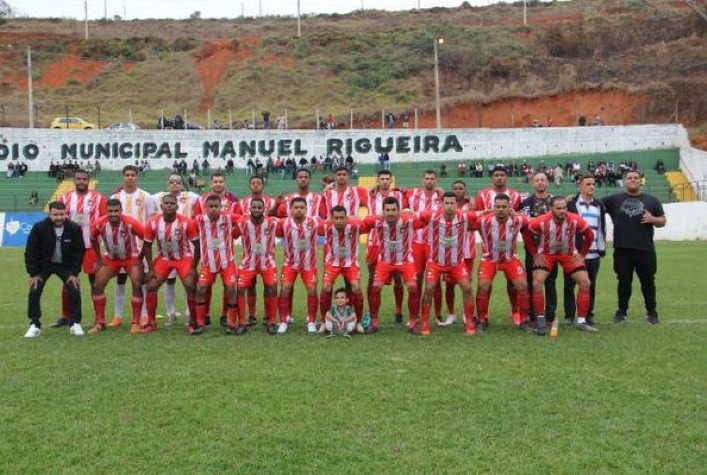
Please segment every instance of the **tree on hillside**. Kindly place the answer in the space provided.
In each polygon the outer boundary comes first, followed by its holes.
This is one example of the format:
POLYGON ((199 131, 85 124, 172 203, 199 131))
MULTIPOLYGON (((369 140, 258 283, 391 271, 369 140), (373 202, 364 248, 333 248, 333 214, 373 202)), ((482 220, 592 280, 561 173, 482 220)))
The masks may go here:
POLYGON ((13 15, 13 10, 11 6, 4 0, 0 0, 0 18, 12 17, 13 15))

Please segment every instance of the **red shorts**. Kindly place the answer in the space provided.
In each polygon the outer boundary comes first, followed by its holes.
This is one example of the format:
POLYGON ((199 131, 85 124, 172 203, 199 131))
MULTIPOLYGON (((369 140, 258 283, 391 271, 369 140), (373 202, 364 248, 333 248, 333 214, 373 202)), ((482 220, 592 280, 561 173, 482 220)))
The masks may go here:
POLYGON ((426 264, 429 259, 431 253, 428 245, 424 243, 419 243, 413 242, 413 249, 414 269, 417 275, 421 275, 424 273, 426 264))
POLYGON ((382 283, 386 285, 391 282, 392 274, 398 272, 401 276, 404 282, 410 282, 417 283, 417 272, 413 263, 407 263, 399 265, 394 265, 386 264, 380 261, 376 265, 374 282, 382 283))
POLYGON ((300 275, 305 286, 310 287, 316 286, 317 280, 317 272, 316 268, 308 269, 307 270, 290 268, 292 267, 283 266, 281 276, 281 285, 291 285, 295 283, 298 275, 300 275))
POLYGON ((190 272, 193 265, 193 258, 183 258, 179 260, 172 260, 159 256, 154 261, 154 268, 155 274, 164 279, 169 277, 172 270, 176 271, 177 275, 183 280, 190 272))
POLYGON ((581 270, 586 270, 586 267, 584 263, 577 265, 573 264, 576 255, 543 254, 545 265, 539 268, 552 272, 559 262, 565 274, 568 275, 581 270))
POLYGON ((373 246, 369 244, 367 248, 367 254, 366 261, 367 263, 375 266, 378 260, 379 252, 379 246, 374 244, 373 246))
POLYGON ((113 270, 114 274, 117 274, 124 270, 124 272, 128 273, 133 265, 134 265, 138 262, 136 257, 129 259, 121 260, 105 258, 105 256, 103 260, 104 265, 109 267, 113 270))
POLYGON ((425 280, 428 282, 438 282, 444 273, 445 282, 452 284, 456 283, 463 279, 469 280, 470 276, 464 262, 454 266, 441 266, 433 261, 428 261, 427 264, 425 274, 425 280))
POLYGON ((82 263, 82 269, 84 273, 89 274, 95 274, 98 261, 97 256, 92 247, 86 249, 85 252, 82 263))
POLYGON ((526 280, 526 275, 525 268, 517 258, 510 261, 498 262, 498 263, 481 259, 478 270, 478 277, 479 281, 493 281, 498 270, 504 272, 508 281, 512 281, 521 279, 526 280))
POLYGON ((249 269, 239 269, 238 278, 238 288, 250 288, 255 282, 257 275, 261 276, 266 287, 277 286, 277 269, 273 266, 272 268, 251 270, 249 269))
POLYGON ((213 284, 216 278, 216 275, 220 275, 222 279, 224 286, 228 286, 235 285, 237 281, 237 271, 234 264, 229 264, 228 267, 219 271, 214 273, 209 270, 208 266, 202 265, 198 280, 198 284, 204 286, 209 286, 213 284))
POLYGON ((340 275, 343 275, 344 279, 349 282, 356 282, 360 281, 360 268, 356 265, 348 267, 343 267, 327 265, 325 263, 323 277, 323 283, 327 285, 332 285, 340 275))

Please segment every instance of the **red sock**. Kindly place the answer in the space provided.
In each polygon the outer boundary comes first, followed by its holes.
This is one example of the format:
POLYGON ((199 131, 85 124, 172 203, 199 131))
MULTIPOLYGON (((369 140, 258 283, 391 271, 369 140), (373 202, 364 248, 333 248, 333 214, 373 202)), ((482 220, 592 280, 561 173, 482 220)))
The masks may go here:
MULTIPOLYGON (((290 292, 289 296, 288 309, 288 316, 292 316, 293 308, 294 289, 293 288, 290 292)), ((309 299, 308 301, 308 313, 309 311, 309 299)), ((313 314, 313 315, 316 314, 316 307, 313 314)))
POLYGON ((464 307, 465 323, 465 330, 475 330, 474 317, 474 302, 473 298, 468 299, 470 300, 464 302, 463 307, 464 307))
MULTIPOLYGON (((442 295, 441 284, 438 284, 435 290, 434 295, 434 301, 435 314, 438 318, 441 316, 442 304, 442 295)), ((419 310, 415 313, 419 315, 419 310)), ((410 296, 409 299, 410 302, 410 296)))
POLYGON ((307 301, 307 323, 314 323, 316 316, 318 305, 318 297, 315 295, 311 296, 308 296, 307 301))
POLYGON ((579 289, 577 293, 577 299, 576 297, 577 305, 577 316, 586 318, 588 312, 590 301, 590 290, 583 290, 579 289))
POLYGON ((157 292, 149 292, 146 294, 145 301, 149 320, 152 321, 155 319, 157 309, 158 301, 158 297, 157 292))
POLYGON ((325 317, 331 306, 332 300, 332 292, 328 292, 322 291, 320 298, 320 323, 325 323, 325 317))
POLYGON ((516 296, 516 301, 518 305, 521 323, 527 320, 530 308, 530 295, 526 288, 526 290, 517 291, 516 296))
POLYGON ((372 324, 377 325, 378 318, 378 314, 380 309, 381 303, 381 289, 374 286, 369 294, 369 307, 371 318, 372 324))
POLYGON ((97 324, 105 324, 105 316, 106 298, 105 294, 93 294, 92 298, 94 306, 95 316, 96 317, 95 322, 97 324))
POLYGON ((479 320, 482 321, 488 321, 488 313, 490 297, 490 293, 486 291, 479 291, 476 296, 476 308, 479 320))
POLYGON ((196 321, 196 307, 195 296, 187 296, 187 305, 189 310, 190 316, 190 322, 188 323, 192 323, 196 321))
POLYGON ((220 316, 226 316, 228 312, 229 307, 228 296, 226 289, 225 288, 223 289, 222 302, 221 312, 220 316))
POLYGON ((544 316, 545 308, 545 300, 543 291, 541 290, 535 291, 535 289, 532 293, 532 301, 534 313, 538 316, 544 316))
POLYGON ((207 288, 205 305, 206 305, 205 311, 205 315, 210 315, 213 285, 209 285, 207 288))
MULTIPOLYGON (((357 323, 361 323, 363 319, 363 296, 360 291, 353 294, 353 300, 352 304, 356 313, 357 319, 357 323)), ((372 318, 372 324, 377 327, 377 317, 374 322, 372 318)))
POLYGON ((208 305, 205 303, 196 303, 196 318, 197 326, 202 327, 205 325, 205 321, 207 314, 208 305))
POLYGON ((431 304, 429 303, 424 303, 423 301, 422 308, 422 329, 425 330, 429 330, 429 321, 431 310, 431 304))
POLYGON ((455 314, 455 285, 451 284, 447 284, 445 290, 445 299, 449 315, 450 314, 455 314))
POLYGON ((70 300, 68 290, 63 286, 61 294, 61 314, 63 319, 68 319, 70 314, 70 300))
POLYGON ((237 310, 239 318, 239 323, 242 327, 246 325, 246 300, 244 295, 238 295, 237 300, 238 304, 237 305, 237 310))
POLYGON ((289 297, 281 295, 278 300, 279 302, 279 309, 280 323, 285 323, 287 318, 289 307, 289 297))
POLYGON ((268 295, 265 299, 265 313, 266 313, 265 317, 268 321, 268 325, 275 325, 275 318, 277 315, 277 295, 268 295))
POLYGON ((395 285, 395 283, 393 288, 395 300, 395 314, 402 314, 402 308, 404 293, 404 289, 403 285, 395 285))
MULTIPOLYGON (((131 302, 133 317, 133 322, 139 322, 143 301, 144 300, 142 296, 131 296, 131 302)), ((148 319, 149 324, 155 324, 154 315, 152 319, 148 319)))
POLYGON ((237 318, 237 305, 235 304, 230 304, 229 303, 227 312, 228 322, 229 326, 234 327, 236 326, 237 318))
POLYGON ((253 294, 249 293, 247 296, 247 301, 249 313, 249 316, 253 316, 254 317, 257 315, 256 310, 256 296, 253 292, 253 294))
MULTIPOLYGON (((408 308, 410 315, 409 319, 410 321, 410 325, 415 325, 417 324, 420 306, 420 297, 418 289, 416 287, 409 290, 408 297, 408 308)), ((441 292, 440 295, 441 298, 441 292)))
POLYGON ((519 313, 519 306, 517 300, 517 293, 514 286, 507 284, 507 292, 509 300, 511 307, 511 314, 515 314, 519 313))

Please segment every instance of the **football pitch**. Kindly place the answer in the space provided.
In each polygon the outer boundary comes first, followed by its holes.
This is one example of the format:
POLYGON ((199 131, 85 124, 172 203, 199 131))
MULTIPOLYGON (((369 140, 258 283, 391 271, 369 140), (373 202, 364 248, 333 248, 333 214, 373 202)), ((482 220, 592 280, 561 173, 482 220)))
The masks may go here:
MULTIPOLYGON (((611 324, 616 304, 616 285, 610 253, 602 262, 596 308, 599 334, 587 334, 562 325, 558 339, 542 338, 516 330, 510 323, 505 284, 498 276, 491 303, 491 326, 484 336, 465 337, 460 323, 451 328, 434 327, 430 338, 415 337, 393 324, 393 295, 389 286, 384 291, 380 334, 349 339, 307 336, 302 317, 306 301, 301 283, 295 289, 296 324, 286 336, 269 336, 260 324, 244 336, 229 337, 213 324, 202 337, 189 337, 183 323, 148 335, 131 336, 126 327, 83 338, 69 337, 68 330, 47 328, 59 311, 59 280, 52 276, 43 298, 43 335, 35 340, 22 339, 26 327, 27 287, 22 250, 0 249, 2 272, 0 291, 0 473, 649 473, 705 473, 707 434, 707 300, 704 274, 707 252, 705 243, 659 243, 657 285, 660 326, 646 325, 639 286, 636 281, 627 325, 611 324)), ((84 328, 94 323, 88 287, 83 283, 84 328)), ((112 285, 106 293, 112 310, 112 285)), ((461 295, 457 294, 457 314, 461 311, 461 295)))

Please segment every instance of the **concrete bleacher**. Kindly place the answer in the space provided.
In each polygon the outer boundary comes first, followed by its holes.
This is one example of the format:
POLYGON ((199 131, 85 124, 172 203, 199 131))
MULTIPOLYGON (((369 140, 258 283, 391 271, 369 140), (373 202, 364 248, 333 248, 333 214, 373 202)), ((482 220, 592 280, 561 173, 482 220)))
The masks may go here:
MULTIPOLYGON (((578 161, 586 171, 589 159, 596 161, 613 161, 616 165, 625 160, 636 160, 646 179, 645 191, 656 196, 664 203, 685 200, 685 194, 673 189, 665 175, 659 175, 654 168, 657 160, 662 159, 668 172, 679 172, 679 153, 676 149, 633 152, 605 153, 600 155, 578 154, 527 158, 527 162, 535 168, 542 161, 550 167, 559 163, 563 165, 568 161, 578 161)), ((47 177, 46 173, 30 172, 22 179, 16 178, 0 180, 0 211, 41 210, 58 193, 58 185, 55 179, 47 177), (35 209, 28 204, 31 190, 39 192, 39 204, 35 209)), ((397 162, 393 158, 391 165, 397 187, 417 187, 426 168, 439 171, 442 164, 446 165, 448 175, 439 179, 440 187, 451 190, 451 183, 460 178, 465 181, 469 194, 473 196, 481 189, 489 186, 490 181, 486 168, 483 178, 459 177, 456 170, 457 162, 397 162)), ((151 170, 140 177, 139 187, 153 193, 166 190, 169 170, 151 170)), ((105 195, 110 195, 122 182, 120 171, 104 171, 92 180, 92 186, 105 195)), ((282 192, 291 192, 295 187, 290 175, 281 180, 279 174, 271 174, 266 187, 266 193, 275 196, 282 192)), ((238 196, 248 195, 248 178, 241 168, 232 175, 227 176, 227 188, 238 196)), ((376 165, 366 164, 358 166, 358 174, 367 185, 375 181, 376 165)), ((574 185, 566 177, 561 187, 551 186, 551 193, 566 195, 577 192, 574 185)), ((509 177, 509 186, 518 189, 523 193, 529 193, 532 187, 520 177, 509 177)), ((316 171, 313 175, 313 190, 320 190, 324 172, 316 171)), ((617 192, 617 188, 600 187, 596 192, 599 197, 617 192)), ((522 160, 499 160, 505 164, 520 164, 522 160)), ((471 161, 465 160, 468 170, 471 161)))

